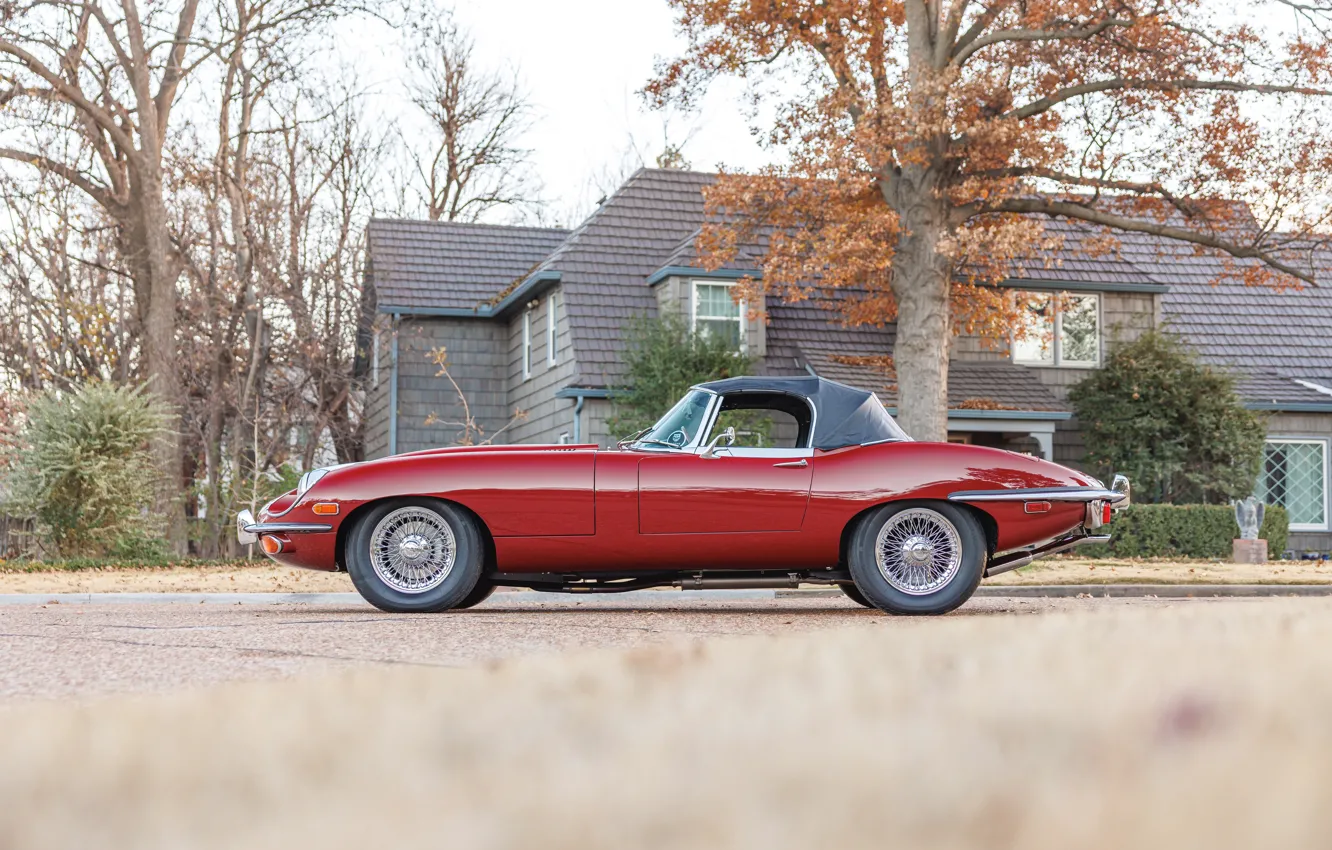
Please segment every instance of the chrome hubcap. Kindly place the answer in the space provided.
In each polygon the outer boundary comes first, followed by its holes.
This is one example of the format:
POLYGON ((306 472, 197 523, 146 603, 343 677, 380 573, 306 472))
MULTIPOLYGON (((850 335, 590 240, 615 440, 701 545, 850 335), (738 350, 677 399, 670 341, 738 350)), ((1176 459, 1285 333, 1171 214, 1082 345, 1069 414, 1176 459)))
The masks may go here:
POLYGON ((419 507, 406 507, 391 512, 377 524, 371 535, 370 554, 372 567, 377 577, 392 589, 405 593, 424 593, 440 585, 450 573, 456 558, 456 543, 454 535, 447 522, 432 510, 419 507))
POLYGON ((895 514, 887 520, 877 536, 875 550, 877 565, 881 573, 891 586, 901 592, 912 595, 926 595, 945 587, 960 570, 962 552, 960 535, 948 519, 935 511, 925 508, 912 508, 895 514))

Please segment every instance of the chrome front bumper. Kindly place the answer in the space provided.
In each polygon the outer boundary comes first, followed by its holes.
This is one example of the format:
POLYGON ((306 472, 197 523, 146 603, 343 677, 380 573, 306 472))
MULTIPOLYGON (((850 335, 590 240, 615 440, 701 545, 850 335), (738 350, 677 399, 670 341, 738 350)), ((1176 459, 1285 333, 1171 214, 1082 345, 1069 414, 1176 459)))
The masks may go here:
POLYGON ((329 532, 333 528, 331 524, 321 523, 256 523, 252 513, 249 509, 238 512, 236 524, 237 528, 237 539, 241 545, 250 545, 256 543, 260 534, 269 533, 310 533, 329 532))

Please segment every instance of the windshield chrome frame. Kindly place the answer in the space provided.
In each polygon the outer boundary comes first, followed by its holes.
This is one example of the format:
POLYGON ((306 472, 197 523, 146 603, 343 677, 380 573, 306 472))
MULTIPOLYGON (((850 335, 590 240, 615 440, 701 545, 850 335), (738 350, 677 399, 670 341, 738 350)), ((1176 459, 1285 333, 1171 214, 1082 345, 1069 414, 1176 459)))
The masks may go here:
POLYGON ((698 386, 692 386, 662 418, 670 414, 689 393, 701 392, 709 395, 708 405, 700 421, 706 425, 700 428, 689 442, 679 447, 643 443, 640 439, 628 444, 628 448, 638 451, 664 453, 694 453, 702 449, 702 435, 710 433, 720 401, 721 396, 715 391, 698 386))

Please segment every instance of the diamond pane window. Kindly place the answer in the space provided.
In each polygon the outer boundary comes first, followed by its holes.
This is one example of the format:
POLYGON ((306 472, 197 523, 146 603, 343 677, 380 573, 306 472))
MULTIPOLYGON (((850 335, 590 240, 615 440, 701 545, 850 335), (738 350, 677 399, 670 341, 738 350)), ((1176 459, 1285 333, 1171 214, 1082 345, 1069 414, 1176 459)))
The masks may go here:
POLYGON ((712 336, 718 336, 726 341, 738 351, 743 349, 744 308, 731 297, 731 284, 694 282, 694 331, 712 336))
POLYGON ((1282 505, 1289 512, 1291 530, 1321 530, 1327 528, 1326 442, 1319 440, 1272 440, 1265 444, 1263 464, 1254 496, 1266 503, 1282 505))

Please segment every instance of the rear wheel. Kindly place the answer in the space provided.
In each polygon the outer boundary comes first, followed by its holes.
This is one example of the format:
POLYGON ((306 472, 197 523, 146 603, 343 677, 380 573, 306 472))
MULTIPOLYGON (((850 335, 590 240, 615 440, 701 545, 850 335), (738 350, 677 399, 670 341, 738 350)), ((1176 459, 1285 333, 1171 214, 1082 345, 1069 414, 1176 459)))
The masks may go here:
POLYGON ((987 551, 984 533, 976 519, 965 509, 948 503, 908 502, 884 506, 865 518, 855 532, 848 554, 849 567, 858 591, 871 604, 890 613, 928 615, 942 614, 953 610, 971 598, 982 577, 987 551))
POLYGON ((476 597, 481 579, 484 548, 474 520, 460 509, 439 500, 415 498, 389 501, 376 506, 360 517, 348 538, 346 556, 348 571, 356 588, 366 600, 382 610, 394 612, 435 612, 478 604, 485 596, 476 597))

